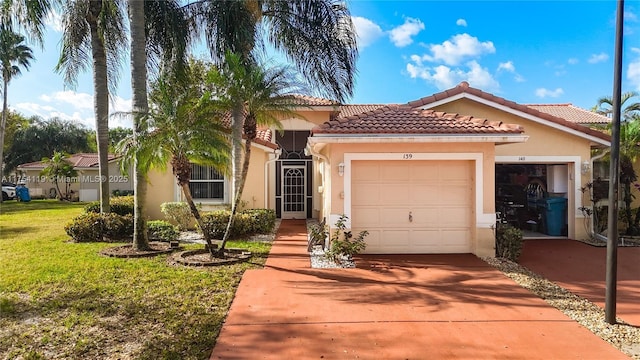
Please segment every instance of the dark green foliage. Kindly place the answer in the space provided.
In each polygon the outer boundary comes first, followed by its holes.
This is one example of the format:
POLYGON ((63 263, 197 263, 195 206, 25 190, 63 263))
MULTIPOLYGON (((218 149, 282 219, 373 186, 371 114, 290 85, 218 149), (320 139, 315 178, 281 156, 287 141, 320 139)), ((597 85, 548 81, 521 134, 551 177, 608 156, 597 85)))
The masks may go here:
POLYGON ((318 224, 314 224, 309 227, 309 238, 307 251, 311 252, 314 246, 318 245, 322 245, 323 249, 326 244, 326 240, 328 236, 328 232, 326 226, 326 219, 318 224))
POLYGON ((364 239, 369 233, 365 230, 360 232, 357 237, 354 238, 352 232, 346 230, 346 226, 345 224, 348 219, 347 215, 341 215, 339 219, 336 223, 336 228, 331 237, 330 248, 325 254, 327 258, 335 262, 340 262, 343 257, 350 259, 357 254, 366 248, 366 243, 364 239))
MULTIPOLYGON (((117 197, 111 197, 110 204, 111 212, 120 215, 134 215, 134 196, 119 196, 117 197)), ((85 208, 85 212, 90 213, 88 212, 99 213, 100 211, 100 205, 99 201, 95 201, 88 204, 85 208)))
POLYGON ((120 215, 113 213, 102 214, 91 212, 87 212, 76 217, 65 225, 65 231, 75 242, 86 242, 113 241, 130 240, 133 233, 133 216, 129 214, 127 215, 120 215))
POLYGON ((65 225, 65 230, 68 235, 71 236, 74 241, 79 242, 94 242, 103 241, 103 223, 101 215, 99 213, 87 212, 76 217, 65 225))
MULTIPOLYGON (((273 230, 275 223, 275 211, 268 209, 256 209, 252 210, 246 210, 236 214, 231 231, 230 238, 238 238, 249 235, 263 233, 268 233, 273 230)), ((208 231, 211 237, 217 239, 222 239, 228 223, 231 212, 228 210, 216 210, 202 215, 203 222, 206 229, 201 229, 208 231)))
POLYGON ((178 230, 176 226, 166 221, 162 220, 155 220, 151 221, 148 221, 147 224, 149 239, 169 242, 172 241, 177 240, 179 234, 178 230))
POLYGON ((496 257, 505 258, 514 262, 517 262, 520 255, 521 255, 523 244, 523 235, 522 231, 508 224, 502 224, 498 223, 496 229, 496 257))

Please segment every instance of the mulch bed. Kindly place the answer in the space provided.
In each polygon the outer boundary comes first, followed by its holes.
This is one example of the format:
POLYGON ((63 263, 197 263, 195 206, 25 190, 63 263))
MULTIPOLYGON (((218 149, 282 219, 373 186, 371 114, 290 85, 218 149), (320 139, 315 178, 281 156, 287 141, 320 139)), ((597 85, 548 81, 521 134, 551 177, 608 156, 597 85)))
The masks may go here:
POLYGON ((101 251, 100 250, 100 254, 106 256, 120 258, 131 258, 150 257, 165 254, 167 254, 179 249, 181 248, 171 248, 169 243, 163 242, 149 242, 150 250, 139 251, 134 249, 132 244, 128 244, 119 246, 106 248, 101 251))
POLYGON ((207 249, 199 249, 197 250, 190 250, 177 253, 171 256, 169 262, 172 263, 189 266, 217 266, 233 264, 240 262, 246 261, 252 257, 251 252, 240 249, 225 249, 225 258, 220 258, 212 257, 207 249))

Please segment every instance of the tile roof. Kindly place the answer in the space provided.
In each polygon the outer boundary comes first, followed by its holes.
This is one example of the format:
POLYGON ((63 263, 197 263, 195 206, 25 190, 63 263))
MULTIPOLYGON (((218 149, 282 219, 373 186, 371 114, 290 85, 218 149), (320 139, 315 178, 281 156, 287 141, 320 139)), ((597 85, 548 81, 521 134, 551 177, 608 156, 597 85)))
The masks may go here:
MULTIPOLYGON (((99 162, 97 153, 80 153, 71 155, 66 160, 76 168, 97 168, 99 162)), ((44 162, 38 161, 19 165, 18 167, 22 169, 42 169, 46 166, 44 162)), ((118 158, 115 154, 109 154, 108 157, 109 161, 112 161, 118 158)))
POLYGON ((464 115, 440 112, 429 110, 416 109, 406 105, 389 105, 363 113, 346 117, 342 117, 317 126, 312 130, 313 134, 447 134, 451 135, 466 134, 520 134, 525 131, 521 126, 464 115))
POLYGON ((458 95, 466 93, 512 109, 523 112, 528 114, 557 124, 576 131, 607 141, 611 141, 611 137, 604 133, 553 115, 505 99, 469 86, 468 82, 464 81, 455 87, 408 103, 408 105, 416 108, 426 105, 458 95))
POLYGON ((375 110, 389 105, 394 105, 392 104, 347 104, 345 105, 341 105, 337 114, 337 117, 343 118, 375 110))
POLYGON ((611 119, 603 115, 577 107, 569 103, 565 104, 526 104, 527 107, 579 124, 610 124, 611 119))
POLYGON ((296 94, 289 96, 292 100, 292 104, 307 106, 339 106, 341 103, 328 99, 299 94, 296 94))

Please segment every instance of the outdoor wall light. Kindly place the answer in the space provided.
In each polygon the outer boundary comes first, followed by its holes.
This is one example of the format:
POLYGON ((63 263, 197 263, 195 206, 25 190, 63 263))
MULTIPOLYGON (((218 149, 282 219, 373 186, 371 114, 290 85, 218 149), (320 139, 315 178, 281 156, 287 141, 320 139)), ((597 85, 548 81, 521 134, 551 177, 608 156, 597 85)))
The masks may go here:
POLYGON ((341 162, 341 163, 338 164, 338 172, 339 176, 343 176, 344 174, 345 164, 341 162))
POLYGON ((581 169, 581 173, 584 175, 589 173, 591 169, 591 166, 589 161, 583 161, 582 164, 581 169))

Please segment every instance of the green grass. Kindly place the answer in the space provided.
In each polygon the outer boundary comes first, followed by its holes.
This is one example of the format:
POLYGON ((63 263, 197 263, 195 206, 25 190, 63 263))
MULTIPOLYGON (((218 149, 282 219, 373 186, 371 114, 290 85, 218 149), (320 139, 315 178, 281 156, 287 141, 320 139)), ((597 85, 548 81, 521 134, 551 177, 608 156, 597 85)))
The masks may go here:
POLYGON ((71 243, 63 228, 65 223, 82 212, 84 204, 73 204, 47 200, 37 200, 29 203, 4 202, 0 209, 0 358, 44 359, 49 358, 84 359, 124 358, 147 359, 205 359, 209 356, 242 274, 246 269, 261 267, 270 248, 269 244, 249 242, 233 242, 228 246, 247 248, 255 254, 250 262, 205 269, 169 266, 166 255, 152 258, 134 259, 117 259, 97 255, 101 249, 115 245, 104 243, 71 243))

